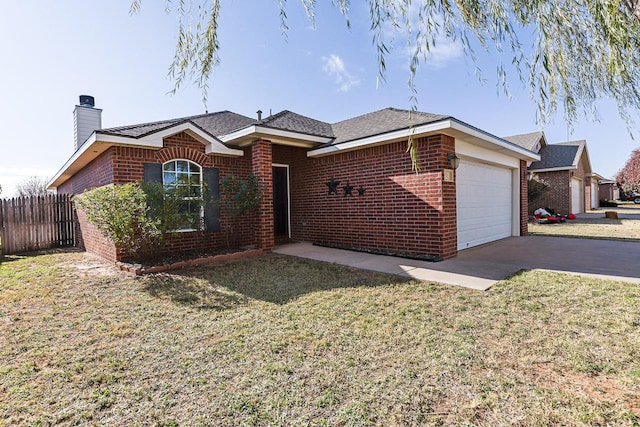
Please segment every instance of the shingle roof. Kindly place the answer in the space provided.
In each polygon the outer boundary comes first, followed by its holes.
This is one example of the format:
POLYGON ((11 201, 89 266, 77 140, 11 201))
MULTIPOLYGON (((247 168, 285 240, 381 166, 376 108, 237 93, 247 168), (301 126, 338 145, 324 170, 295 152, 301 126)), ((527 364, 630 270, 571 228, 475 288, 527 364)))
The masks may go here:
POLYGON ((412 125, 416 126, 451 118, 451 116, 417 112, 392 108, 387 108, 332 124, 328 123, 285 110, 265 118, 261 122, 229 111, 225 111, 148 123, 103 129, 98 133, 137 138, 186 122, 192 122, 210 134, 217 137, 251 125, 259 125, 271 128, 330 138, 334 138, 330 144, 336 144, 407 128, 412 125))
POLYGON ((314 119, 286 110, 285 110, 268 117, 262 121, 261 125, 267 127, 278 129, 331 138, 334 136, 331 124, 314 119))
POLYGON ((563 143, 553 144, 542 147, 539 153, 541 157, 540 161, 533 162, 529 168, 531 170, 536 170, 556 168, 560 169, 563 168, 569 169, 577 166, 580 159, 580 155, 583 151, 587 141, 581 140, 579 141, 572 141, 563 143))
POLYGON ((447 115, 440 115, 418 112, 414 112, 410 118, 411 111, 392 108, 386 108, 333 124, 332 127, 335 139, 331 144, 337 144, 371 136, 382 134, 402 129, 405 129, 412 125, 416 126, 443 120, 452 117, 447 115))
POLYGON ((539 132, 534 132, 503 137, 502 139, 504 139, 510 142, 528 150, 533 151, 533 149, 543 136, 544 135, 542 131, 537 131, 539 132))
POLYGON ((173 119, 162 121, 126 126, 103 129, 99 130, 98 133, 138 138, 174 126, 181 123, 192 122, 205 131, 214 136, 218 136, 257 122, 253 119, 228 111, 219 112, 173 119))

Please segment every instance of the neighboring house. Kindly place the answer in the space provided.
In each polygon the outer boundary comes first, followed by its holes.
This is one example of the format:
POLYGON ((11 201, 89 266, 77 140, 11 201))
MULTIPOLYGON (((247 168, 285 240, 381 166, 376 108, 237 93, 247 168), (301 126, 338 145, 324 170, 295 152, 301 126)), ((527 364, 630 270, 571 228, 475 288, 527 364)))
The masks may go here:
MULTIPOLYGON (((230 174, 246 178, 253 172, 266 190, 257 213, 243 221, 239 244, 272 250, 277 236, 336 247, 431 259, 453 258, 459 250, 507 237, 523 235, 527 233, 526 163, 539 160, 537 154, 450 116, 420 113, 388 108, 332 124, 286 111, 262 119, 260 111, 256 119, 225 111, 157 122, 100 130, 100 110, 93 107, 92 97, 81 97, 81 105, 76 107, 76 151, 48 184, 59 192, 75 194, 106 184, 150 180, 168 183, 179 173, 186 174, 196 183, 206 180, 215 196, 220 190, 219 181, 230 174), (407 139, 412 136, 419 154, 420 172, 413 171, 407 149, 407 139), (91 119, 92 132, 82 131, 86 115, 91 119), (454 156, 459 159, 459 167, 453 171, 454 156)), ((77 212, 85 249, 112 260, 125 258, 87 222, 82 212, 77 212)), ((204 212, 207 231, 205 244, 209 247, 225 246, 220 226, 229 219, 214 208, 204 212)), ((186 250, 195 247, 197 233, 182 232, 175 240, 172 250, 186 250)))
POLYGON ((620 193, 616 181, 608 179, 598 175, 599 197, 600 200, 608 200, 612 201, 620 199, 620 193))
POLYGON ((543 132, 531 133, 506 137, 504 139, 539 154, 541 159, 528 165, 529 177, 536 175, 551 187, 540 199, 530 201, 529 213, 540 207, 548 207, 561 214, 580 213, 599 207, 598 186, 598 178, 592 171, 585 140, 548 144, 543 132))

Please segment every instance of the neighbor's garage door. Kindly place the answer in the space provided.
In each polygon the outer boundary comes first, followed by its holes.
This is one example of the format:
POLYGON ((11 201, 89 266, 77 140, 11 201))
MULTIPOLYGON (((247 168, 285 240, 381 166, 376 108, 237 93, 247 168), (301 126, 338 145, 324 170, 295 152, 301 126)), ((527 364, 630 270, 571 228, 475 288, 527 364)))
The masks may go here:
POLYGON ((576 178, 571 178, 571 195, 572 199, 571 213, 575 214, 582 213, 583 209, 582 208, 583 204, 581 195, 583 191, 582 188, 582 181, 576 178))
POLYGON ((512 230, 512 206, 513 201, 512 180, 512 173, 510 169, 491 165, 462 160, 456 172, 458 250, 463 249, 511 236, 512 230))

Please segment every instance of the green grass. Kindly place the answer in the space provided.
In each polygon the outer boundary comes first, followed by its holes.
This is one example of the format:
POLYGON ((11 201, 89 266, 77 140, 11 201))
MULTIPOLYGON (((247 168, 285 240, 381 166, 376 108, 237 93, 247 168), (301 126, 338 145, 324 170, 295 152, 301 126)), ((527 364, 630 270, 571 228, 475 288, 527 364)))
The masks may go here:
POLYGON ((640 290, 639 286, 544 272, 523 272, 485 292, 414 281, 328 264, 275 255, 139 278, 122 275, 81 253, 54 254, 6 258, 0 265, 0 425, 261 425, 361 426, 368 425, 522 425, 636 425, 640 424, 640 290))

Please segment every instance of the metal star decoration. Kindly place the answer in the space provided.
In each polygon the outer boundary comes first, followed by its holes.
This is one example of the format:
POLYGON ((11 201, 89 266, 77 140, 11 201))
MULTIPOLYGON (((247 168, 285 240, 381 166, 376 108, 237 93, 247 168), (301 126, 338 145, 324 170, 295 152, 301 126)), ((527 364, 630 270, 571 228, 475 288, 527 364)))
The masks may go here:
POLYGON ((340 183, 340 181, 335 181, 333 175, 330 180, 331 181, 324 183, 327 185, 328 189, 328 193, 329 195, 332 194, 332 193, 337 195, 337 188, 340 183))
POLYGON ((364 195, 366 190, 361 186, 357 189, 357 191, 359 196, 363 196, 364 195))
POLYGON ((348 181, 346 186, 344 186, 342 187, 344 191, 344 195, 345 197, 348 195, 353 196, 352 191, 354 187, 350 185, 349 181, 348 181))

